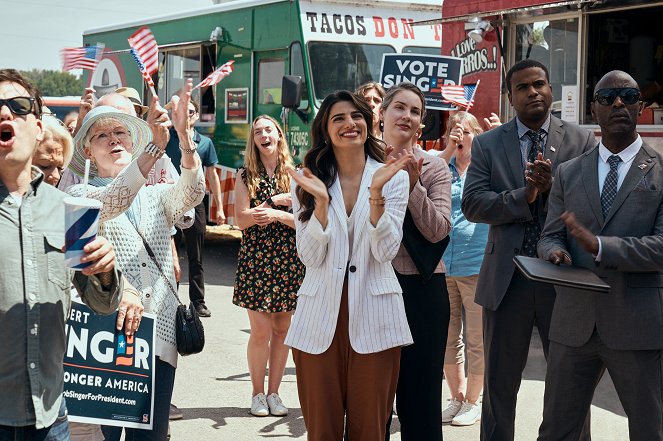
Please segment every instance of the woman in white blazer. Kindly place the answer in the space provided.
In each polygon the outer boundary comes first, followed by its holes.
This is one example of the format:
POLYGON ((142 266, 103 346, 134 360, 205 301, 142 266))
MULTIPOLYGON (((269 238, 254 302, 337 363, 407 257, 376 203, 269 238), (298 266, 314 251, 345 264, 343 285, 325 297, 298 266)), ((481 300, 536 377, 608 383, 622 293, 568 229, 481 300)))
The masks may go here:
POLYGON ((365 101, 348 91, 338 91, 326 97, 312 125, 312 146, 305 158, 303 173, 290 172, 292 177, 292 201, 295 218, 297 249, 307 273, 298 293, 298 303, 285 343, 293 348, 299 396, 309 440, 341 440, 343 435, 345 418, 349 437, 354 440, 383 441, 385 436, 385 423, 391 411, 399 369, 400 347, 412 343, 399 284, 391 263, 399 248, 402 235, 402 226, 408 195, 407 173, 400 170, 412 155, 402 155, 385 161, 381 142, 371 135, 372 113, 365 101))

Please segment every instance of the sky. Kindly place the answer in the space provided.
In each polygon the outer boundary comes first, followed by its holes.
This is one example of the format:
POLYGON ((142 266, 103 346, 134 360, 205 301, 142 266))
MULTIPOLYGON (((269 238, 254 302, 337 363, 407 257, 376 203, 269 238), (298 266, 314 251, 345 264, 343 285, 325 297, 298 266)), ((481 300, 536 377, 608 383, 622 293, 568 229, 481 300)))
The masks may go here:
POLYGON ((213 4, 211 0, 38 0, 0 0, 0 7, 3 24, 0 30, 0 68, 13 68, 21 70, 39 69, 60 70, 62 65, 60 51, 65 47, 82 47, 82 35, 85 30, 115 24, 205 7, 213 4))
MULTIPOLYGON (((20 70, 39 69, 60 70, 62 65, 60 51, 65 47, 82 47, 82 33, 89 29, 191 10, 199 9, 213 4, 211 0, 0 0, 0 8, 3 21, 0 30, 0 67, 12 67, 20 70)), ((418 0, 425 3, 442 5, 442 0, 418 0)), ((411 0, 390 0, 401 3, 407 3, 411 0)), ((80 69, 72 73, 80 73, 80 69)))

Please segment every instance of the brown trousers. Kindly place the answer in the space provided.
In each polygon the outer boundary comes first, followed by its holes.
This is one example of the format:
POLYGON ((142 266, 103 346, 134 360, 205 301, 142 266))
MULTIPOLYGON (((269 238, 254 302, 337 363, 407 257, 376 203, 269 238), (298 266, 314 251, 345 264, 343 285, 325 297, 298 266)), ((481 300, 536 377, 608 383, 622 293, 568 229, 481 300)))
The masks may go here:
POLYGON ((317 355, 306 353, 296 349, 292 350, 296 371, 299 399, 308 435, 308 441, 342 441, 344 431, 344 416, 347 421, 347 432, 350 440, 373 441, 384 441, 386 433, 385 423, 392 411, 400 364, 400 347, 388 349, 377 353, 359 354, 351 348, 349 337, 348 291, 346 274, 335 334, 330 347, 324 353, 317 355))

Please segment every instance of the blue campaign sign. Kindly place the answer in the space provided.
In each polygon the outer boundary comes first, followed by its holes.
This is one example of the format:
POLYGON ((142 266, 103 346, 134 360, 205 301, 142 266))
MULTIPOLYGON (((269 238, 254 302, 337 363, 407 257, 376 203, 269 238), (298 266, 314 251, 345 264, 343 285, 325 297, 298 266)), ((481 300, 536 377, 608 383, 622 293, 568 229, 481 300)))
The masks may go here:
POLYGON ((456 110, 456 107, 443 100, 441 93, 441 85, 460 85, 462 77, 462 59, 457 57, 434 55, 412 54, 383 54, 380 82, 384 88, 388 89, 402 82, 409 82, 414 84, 422 90, 426 100, 426 107, 431 109, 446 110, 456 110))
POLYGON ((64 360, 64 395, 66 399, 70 420, 75 422, 129 427, 152 430, 154 375, 154 347, 155 323, 154 316, 144 313, 137 333, 131 337, 125 337, 124 332, 115 330, 116 314, 106 316, 98 315, 82 303, 72 302, 71 311, 66 326, 66 336, 67 342, 64 360))

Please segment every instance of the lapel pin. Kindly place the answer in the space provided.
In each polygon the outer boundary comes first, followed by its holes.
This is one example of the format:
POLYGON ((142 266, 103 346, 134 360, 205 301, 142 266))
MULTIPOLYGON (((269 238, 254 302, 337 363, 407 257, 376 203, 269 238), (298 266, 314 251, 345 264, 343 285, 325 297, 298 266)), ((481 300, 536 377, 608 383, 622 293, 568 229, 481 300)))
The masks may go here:
POLYGON ((638 168, 642 170, 644 170, 647 166, 647 164, 643 163, 639 165, 638 168))
POLYGON ((551 145, 550 148, 551 151, 554 152, 556 151, 556 148, 555 147, 551 145))

